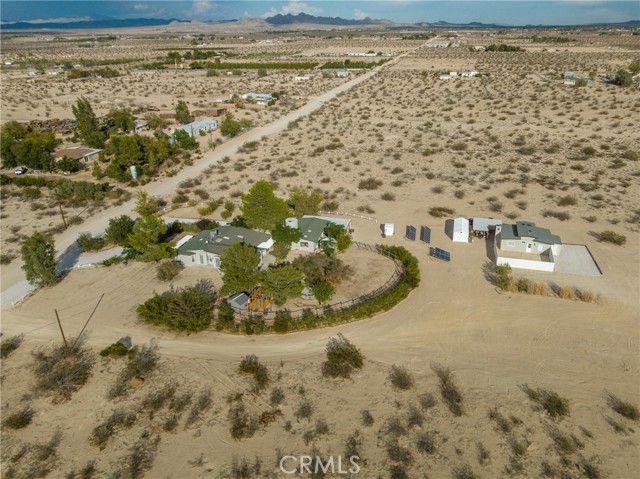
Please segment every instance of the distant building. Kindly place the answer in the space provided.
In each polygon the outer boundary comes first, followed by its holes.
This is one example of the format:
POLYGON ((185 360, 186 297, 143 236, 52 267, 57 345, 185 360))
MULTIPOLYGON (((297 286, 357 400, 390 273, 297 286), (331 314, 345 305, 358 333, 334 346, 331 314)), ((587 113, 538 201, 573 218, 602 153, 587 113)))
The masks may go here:
POLYGON ((560 237, 552 234, 548 229, 537 227, 533 222, 519 221, 513 224, 496 225, 495 244, 496 264, 501 265, 507 264, 514 268, 530 269, 550 272, 555 270, 555 257, 561 254, 562 244, 560 237))
POLYGON ((340 224, 348 233, 350 230, 351 220, 346 218, 336 218, 306 215, 300 218, 286 218, 285 225, 289 227, 298 229, 302 232, 302 237, 300 241, 292 244, 290 249, 311 252, 315 252, 323 241, 329 241, 324 232, 325 228, 332 224, 340 224))
POLYGON ((483 46, 474 46, 473 49, 475 51, 484 51, 487 49, 483 46))
POLYGON ((346 70, 339 70, 337 71, 336 72, 336 76, 340 78, 344 78, 349 76, 350 74, 350 72, 346 70))
POLYGON ((98 159, 99 155, 103 150, 101 149, 86 148, 86 147, 77 146, 75 147, 70 147, 59 150, 53 153, 54 160, 58 161, 66 157, 71 159, 81 161, 88 162, 92 160, 98 159))
POLYGON ((474 77, 479 75, 479 72, 474 70, 465 70, 464 72, 463 70, 460 74, 461 77, 474 77))
POLYGON ((246 93, 242 95, 241 94, 241 98, 245 100, 254 101, 258 104, 265 105, 276 99, 270 94, 250 93, 246 93))
POLYGON ((346 56, 355 57, 373 57, 377 56, 377 54, 372 52, 366 52, 368 53, 360 52, 348 52, 347 51, 346 56))
POLYGON ((200 136, 200 133, 203 132, 207 133, 216 130, 218 127, 218 121, 214 119, 203 118, 177 128, 171 131, 172 136, 176 131, 181 130, 186 131, 190 136, 195 137, 200 136))
POLYGON ((310 80, 310 77, 308 76, 297 76, 293 78, 297 81, 306 81, 310 80))
POLYGON ((427 43, 425 46, 428 48, 446 48, 451 47, 452 43, 450 42, 436 42, 432 43, 427 43))

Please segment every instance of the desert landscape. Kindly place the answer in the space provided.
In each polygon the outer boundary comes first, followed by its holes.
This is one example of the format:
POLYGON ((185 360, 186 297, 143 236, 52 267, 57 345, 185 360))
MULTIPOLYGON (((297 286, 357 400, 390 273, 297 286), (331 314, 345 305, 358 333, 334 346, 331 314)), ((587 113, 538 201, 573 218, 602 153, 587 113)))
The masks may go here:
MULTIPOLYGON (((230 136, 216 128, 135 179, 97 175, 90 162, 79 172, 3 170, 1 216, 2 280, 2 477, 129 478, 250 478, 319 477, 414 478, 635 478, 640 468, 638 429, 640 417, 638 306, 640 244, 639 91, 637 75, 629 86, 616 85, 618 71, 634 71, 640 55, 639 31, 604 29, 469 29, 412 31, 364 29, 277 31, 200 31, 160 28, 3 36, 1 104, 3 128, 15 121, 54 133, 59 148, 81 145, 73 109, 81 97, 89 101, 98 119, 125 108, 139 121, 166 112, 165 124, 136 133, 150 141, 174 133, 177 103, 184 100, 190 111, 220 108, 249 125, 230 136), (123 248, 106 242, 94 252, 78 251, 79 235, 101 236, 120 215, 182 222, 172 244, 192 232, 188 222, 206 219, 221 224, 247 215, 247 196, 265 179, 278 197, 290 199, 299 191, 320 193, 317 214, 350 219, 351 247, 335 254, 345 268, 330 305, 376 293, 403 264, 357 245, 400 247, 416 260, 420 278, 401 300, 369 317, 314 329, 250 334, 241 325, 229 330, 214 321, 193 335, 143 321, 139 307, 150 298, 208 281, 220 306, 227 272, 208 266, 188 266, 163 281, 155 261, 112 260, 123 248), (501 285, 490 238, 454 243, 445 231, 446 220, 458 217, 532 222, 561 237, 563 245, 585 245, 600 274, 588 275, 513 269, 507 285, 501 285), (36 289, 25 280, 21 247, 35 230, 51 236, 64 269, 51 285, 36 289), (218 52, 219 65, 196 69, 177 64, 197 50, 218 52), (430 244, 404 237, 408 225, 430 227, 430 244), (268 107, 234 96, 250 92, 278 95, 268 107), (444 248, 452 255, 450 263, 431 257, 429 246, 444 248), (141 190, 155 205, 151 215, 140 214, 141 190), (330 353, 341 346, 353 363, 337 362, 330 353), (94 185, 67 183, 68 196, 60 197, 62 179, 94 185), (107 66, 118 74, 108 79, 95 72, 107 66), (68 79, 72 70, 94 72, 83 78, 68 79), (395 224, 395 235, 383 235, 382 224, 395 224), (310 471, 300 467, 305 456, 315 458, 310 471), (492 45, 507 45, 515 51, 486 51, 492 45), (376 54, 373 58, 347 56, 353 52, 376 54), (20 179, 44 177, 42 185, 20 179)), ((284 303, 290 311, 330 304, 296 297, 284 303)), ((103 173, 117 156, 106 142, 104 156, 94 162, 103 173)), ((306 254, 293 250, 284 259, 292 263, 306 254)))

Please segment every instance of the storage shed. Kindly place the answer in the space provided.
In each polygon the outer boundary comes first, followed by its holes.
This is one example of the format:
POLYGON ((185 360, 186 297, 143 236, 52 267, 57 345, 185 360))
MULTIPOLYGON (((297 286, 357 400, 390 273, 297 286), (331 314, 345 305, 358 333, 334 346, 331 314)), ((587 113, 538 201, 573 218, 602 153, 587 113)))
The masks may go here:
POLYGON ((392 224, 386 223, 382 225, 383 235, 385 237, 389 236, 393 236, 395 231, 394 224, 392 224))
POLYGON ((445 223, 445 233, 455 242, 463 242, 467 243, 469 240, 469 219, 460 217, 462 218, 449 219, 445 223))

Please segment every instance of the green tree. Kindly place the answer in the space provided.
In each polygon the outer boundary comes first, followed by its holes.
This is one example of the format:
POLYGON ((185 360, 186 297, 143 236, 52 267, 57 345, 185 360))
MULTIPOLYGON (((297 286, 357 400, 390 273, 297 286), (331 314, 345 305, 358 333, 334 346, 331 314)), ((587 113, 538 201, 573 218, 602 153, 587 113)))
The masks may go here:
POLYGON ((0 156, 2 160, 2 166, 13 167, 18 166, 18 159, 13 151, 13 146, 23 139, 24 139, 28 132, 28 129, 23 125, 16 121, 10 121, 1 126, 0 132, 0 156))
POLYGON ((167 123, 157 114, 153 113, 149 113, 144 116, 148 128, 154 130, 158 129, 162 129, 167 123))
POLYGON ((335 288, 328 281, 322 280, 314 284, 311 289, 315 297, 320 304, 324 304, 332 298, 335 292, 335 288))
POLYGON ((108 226, 105 232, 105 240, 110 243, 121 246, 126 246, 128 242, 128 236, 132 233, 134 226, 134 222, 128 215, 122 215, 118 217, 109 219, 108 226))
POLYGON ((176 119, 180 124, 189 124, 192 120, 189 109, 187 105, 183 100, 179 100, 176 105, 175 109, 176 119))
POLYGON ((260 255, 253 247, 241 244, 234 244, 225 250, 221 257, 221 262, 220 269, 223 275, 223 280, 224 284, 221 290, 222 294, 231 294, 243 291, 249 291, 255 287, 258 283, 259 277, 259 273, 257 269, 260 263, 260 255))
POLYGON ((304 215, 317 215, 320 210, 320 205, 324 199, 324 196, 319 192, 311 190, 307 190, 302 188, 295 188, 291 194, 288 201, 294 212, 296 217, 300 217, 304 215))
POLYGON ((281 267, 269 268, 265 273, 261 283, 263 288, 266 292, 270 293, 276 305, 282 305, 290 298, 298 297, 302 294, 303 285, 302 281, 303 277, 302 273, 291 265, 286 265, 281 267))
POLYGON ((285 219, 289 213, 289 208, 286 202, 273 193, 273 187, 267 180, 258 180, 247 193, 242 195, 242 201, 241 210, 247 224, 251 228, 257 228, 265 230, 271 230, 285 219))
POLYGON ((69 158, 65 156, 61 159, 57 161, 55 165, 56 169, 65 172, 71 173, 76 172, 80 170, 80 165, 79 161, 69 158))
POLYGON ((223 135, 233 137, 239 133, 241 129, 251 126, 252 124, 251 120, 247 119, 243 119, 239 121, 234 119, 232 114, 229 112, 227 112, 224 119, 220 125, 220 130, 223 135))
POLYGON ((10 158, 14 158, 15 161, 30 168, 50 171, 54 169, 55 163, 51 155, 58 143, 53 133, 28 132, 21 140, 16 140, 10 147, 11 153, 10 158))
POLYGON ((616 76, 614 82, 618 85, 625 87, 627 87, 631 85, 633 81, 631 73, 627 71, 623 70, 619 70, 616 74, 616 76))
POLYGON ((272 231, 272 237, 274 241, 274 246, 272 252, 277 259, 280 260, 284 259, 290 252, 292 243, 298 242, 302 237, 302 232, 298 229, 289 227, 283 224, 278 224, 272 231))
POLYGON ((76 125, 79 135, 85 144, 94 148, 101 148, 104 143, 104 138, 98 126, 96 117, 88 100, 83 96, 81 96, 72 107, 72 110, 76 120, 76 125))
POLYGON ((176 129, 173 134, 173 137, 179 147, 183 149, 192 150, 197 148, 198 146, 197 140, 193 137, 187 132, 181 129, 176 129))
POLYGON ((26 237, 23 241, 21 248, 21 253, 23 262, 22 269, 25 271, 26 277, 29 283, 38 287, 54 285, 57 281, 55 272, 56 266, 56 255, 55 244, 53 238, 36 231, 30 236, 26 237))
POLYGON ((630 72, 635 75, 636 74, 640 73, 640 61, 635 61, 630 64, 629 69, 630 72))
POLYGON ((151 196, 146 192, 140 189, 136 194, 136 203, 135 210, 141 217, 145 217, 153 215, 157 213, 158 209, 158 204, 157 199, 151 196))
POLYGON ((326 227, 324 231, 325 235, 331 238, 335 239, 336 243, 337 249, 341 252, 345 250, 350 246, 352 241, 351 236, 347 232, 344 227, 338 224, 333 223, 326 227))
POLYGON ((135 126, 135 119, 131 112, 128 108, 124 107, 123 108, 111 110, 107 115, 108 117, 112 119, 116 128, 122 132, 126 132, 132 130, 135 126))
POLYGON ((168 228, 164 220, 155 216, 147 216, 141 218, 136 222, 132 231, 127 240, 127 247, 136 257, 142 261, 157 261, 172 256, 173 252, 173 248, 168 244, 159 242, 166 233, 168 228))

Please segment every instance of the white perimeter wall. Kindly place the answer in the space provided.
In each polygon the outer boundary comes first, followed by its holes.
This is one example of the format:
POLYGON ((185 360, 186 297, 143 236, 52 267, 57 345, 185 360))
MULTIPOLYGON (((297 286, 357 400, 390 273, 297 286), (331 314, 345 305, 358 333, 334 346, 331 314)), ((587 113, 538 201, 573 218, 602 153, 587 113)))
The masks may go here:
POLYGON ((513 268, 535 270, 542 271, 553 272, 555 267, 555 262, 547 262, 512 258, 498 257, 497 260, 497 265, 501 265, 508 264, 513 268))

